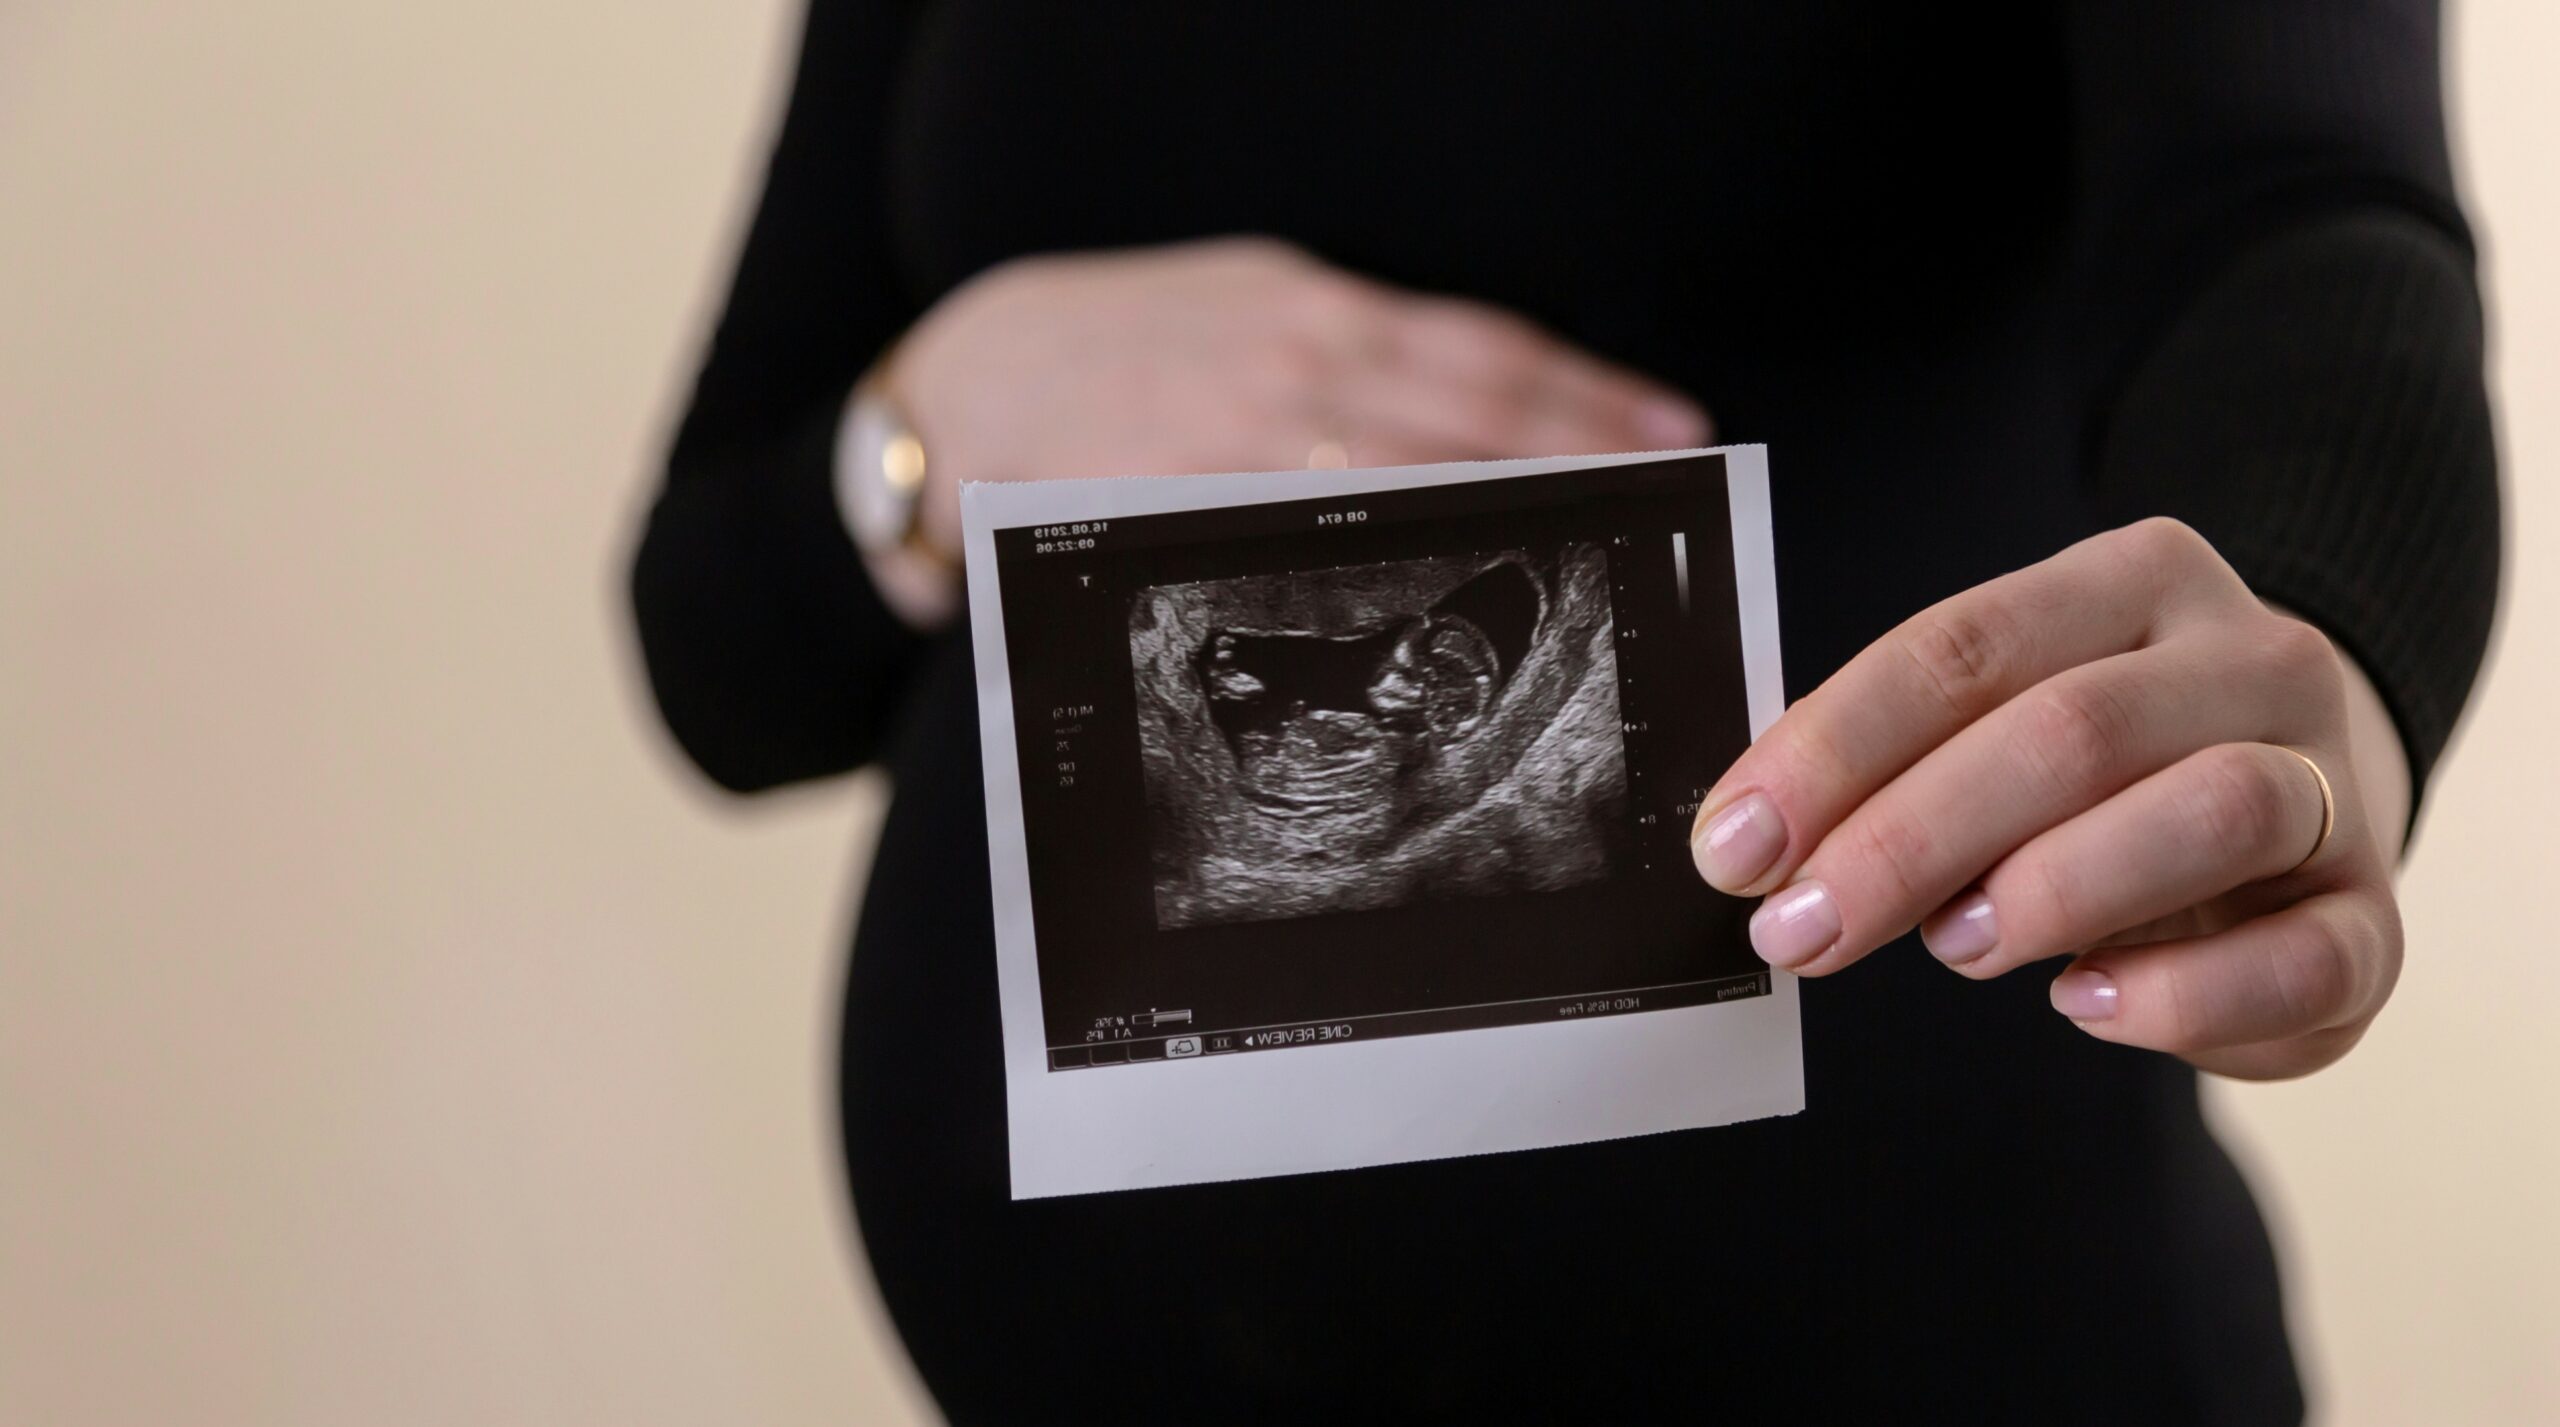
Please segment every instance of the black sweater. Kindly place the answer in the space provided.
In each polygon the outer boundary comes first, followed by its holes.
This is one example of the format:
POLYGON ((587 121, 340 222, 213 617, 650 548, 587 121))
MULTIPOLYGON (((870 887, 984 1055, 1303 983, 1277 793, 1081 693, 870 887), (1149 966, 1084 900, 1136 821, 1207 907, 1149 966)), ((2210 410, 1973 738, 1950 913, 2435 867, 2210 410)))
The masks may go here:
POLYGON ((1607 0, 1420 13, 1390 4, 1064 6, 816 0, 765 192, 633 570, 641 643, 667 723, 711 778, 742 792, 885 760, 897 784, 858 930, 844 1024, 844 1135, 855 1206, 889 1306, 936 1397, 962 1422, 1553 1413, 1604 1421, 1632 1406, 1712 1420, 2288 1421, 2301 1412, 2266 1238, 2177 1061, 2093 1042, 2046 1009, 2039 975, 1973 985, 1902 945, 1804 991, 1809 1111, 1788 1120, 1570 1149, 1343 1174, 1011 1204, 968 632, 918 637, 871 590, 830 499, 832 441, 854 377, 942 292, 1019 253, 1270 232, 1381 279, 1496 301, 1700 396, 1730 439, 1770 443, 1789 691, 1801 693, 1910 611, 2112 523, 2169 512, 2202 529, 2263 595, 2327 627, 2382 689, 2422 784, 2469 692, 2495 604, 2499 512, 2472 260, 2444 152, 2435 6, 2425 0, 2074 0, 1964 7, 1751 0, 1659 9, 1607 0))

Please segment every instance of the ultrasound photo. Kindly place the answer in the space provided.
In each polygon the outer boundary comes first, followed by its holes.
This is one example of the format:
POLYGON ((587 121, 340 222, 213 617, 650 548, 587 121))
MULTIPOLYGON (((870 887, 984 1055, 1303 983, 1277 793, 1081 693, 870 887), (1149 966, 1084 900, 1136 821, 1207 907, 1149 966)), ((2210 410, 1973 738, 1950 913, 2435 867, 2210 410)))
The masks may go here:
POLYGON ((1573 543, 1548 552, 1426 559, 1151 587, 1135 594, 1129 628, 1148 811, 1157 923, 1162 930, 1385 908, 1428 899, 1558 890, 1610 876, 1622 854, 1628 795, 1606 554, 1596 543, 1573 543))

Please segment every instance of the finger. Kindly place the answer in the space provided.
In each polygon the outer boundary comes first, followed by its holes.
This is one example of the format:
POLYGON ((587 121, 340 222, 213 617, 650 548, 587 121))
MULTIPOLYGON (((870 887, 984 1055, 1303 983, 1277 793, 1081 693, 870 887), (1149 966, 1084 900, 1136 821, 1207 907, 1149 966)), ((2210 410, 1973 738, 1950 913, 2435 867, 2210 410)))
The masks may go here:
POLYGON ((1773 964, 1811 976, 1835 972, 1901 934, 2031 838, 2080 815, 2202 746, 2256 737, 2280 719, 2266 682, 2229 680, 2230 659, 2222 641, 2197 637, 2111 657, 2058 674, 1964 728, 1868 798, 1827 834, 1751 928, 1755 948, 1773 964))
POLYGON ((1424 445, 1450 452, 1439 459, 1484 459, 1539 455, 1593 454, 1623 450, 1645 443, 1642 437, 1598 410, 1559 405, 1464 384, 1418 367, 1388 365, 1348 374, 1321 400, 1331 422, 1352 435, 1424 445))
POLYGON ((1251 446, 1251 454, 1210 469, 1373 468, 1484 459, 1492 454, 1459 432, 1422 425, 1389 422, 1334 406, 1308 406, 1239 425, 1229 433, 1229 440, 1251 446))
POLYGON ((1450 453, 1441 459, 1477 460, 1532 454, 1573 454, 1606 436, 1538 421, 1519 402, 1409 366, 1379 365, 1348 373, 1317 399, 1323 408, 1316 419, 1362 441, 1425 447, 1450 453))
POLYGON ((2060 671, 2146 646, 2183 608, 2206 599, 2247 599, 2245 589, 2197 535, 2175 521, 2152 520, 2086 540, 2049 559, 1942 601, 1876 641, 1789 711, 1730 768, 1702 802, 1692 844, 1701 875, 1722 891, 1753 896, 1784 883, 1848 812, 1961 729, 2060 671))
POLYGON ((2321 1036, 2359 1026, 2381 1005, 2397 976, 2402 934, 2389 899, 2350 889, 2321 894, 2211 936, 2091 953, 2057 977, 2050 992, 2053 1006, 2091 1035, 2111 1042, 2191 1056, 2321 1036))
POLYGON ((1558 414, 1608 431, 1616 449, 1657 449, 1702 446, 1713 440, 1713 422, 1706 412, 1687 397, 1577 348, 1559 342, 1552 354, 1553 360, 1535 373, 1526 400, 1532 411, 1558 414))
POLYGON ((1486 454, 1444 439, 1389 430, 1360 430, 1342 442, 1347 465, 1364 468, 1418 465, 1485 458, 1486 454))
POLYGON ((1383 331, 1377 351, 1387 365, 1400 366, 1471 391, 1511 411, 1525 433, 1543 441, 1566 439, 1613 449, 1694 445, 1708 438, 1711 426, 1701 408, 1676 390, 1579 349, 1515 315, 1490 306, 1451 298, 1412 298, 1399 306, 1383 331))
POLYGON ((1195 458, 1190 468, 1204 471, 1369 468, 1427 464, 1481 458, 1480 454, 1441 438, 1353 425, 1345 421, 1304 415, 1237 427, 1218 447, 1195 458))
POLYGON ((1976 979, 1997 976, 2033 960, 2084 951, 2132 928, 2147 926, 2238 888, 2300 870, 2321 838, 2329 803, 2301 757, 2284 748, 2255 743, 2226 743, 2200 751, 2030 841, 1999 862, 1976 888, 1931 915, 1922 925, 1923 942, 1937 959, 1976 979))

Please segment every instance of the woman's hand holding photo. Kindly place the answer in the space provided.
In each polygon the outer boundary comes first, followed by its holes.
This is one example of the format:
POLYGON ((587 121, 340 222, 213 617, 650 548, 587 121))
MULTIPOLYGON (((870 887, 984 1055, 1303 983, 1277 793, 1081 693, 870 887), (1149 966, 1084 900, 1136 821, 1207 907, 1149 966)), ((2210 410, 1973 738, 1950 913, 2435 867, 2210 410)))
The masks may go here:
POLYGON ((1782 717, 1708 793, 1693 838, 1700 873, 1724 892, 1767 898, 1751 923, 1754 945, 1771 964, 1813 977, 1842 970, 1917 925, 1930 951, 1961 975, 1984 980, 2051 957, 2077 958, 2053 983, 2054 1007, 2097 1038, 2175 1053, 2207 1070, 2256 1079, 2309 1073, 2345 1054, 2389 997, 2401 963, 2402 933, 2389 873, 2408 799, 2407 772, 2376 693, 2316 628, 2263 606, 2199 534, 2158 518, 2105 534, 1931 607, 1876 642, 1782 717))

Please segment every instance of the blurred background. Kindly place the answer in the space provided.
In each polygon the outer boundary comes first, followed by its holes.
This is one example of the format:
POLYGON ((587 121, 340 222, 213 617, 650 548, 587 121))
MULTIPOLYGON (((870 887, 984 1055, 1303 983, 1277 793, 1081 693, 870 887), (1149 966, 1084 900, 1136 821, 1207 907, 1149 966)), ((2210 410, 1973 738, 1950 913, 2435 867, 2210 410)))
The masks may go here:
MULTIPOLYGON (((0 1424, 828 1423, 932 1420, 875 1306, 845 1212, 831 1105, 835 1009, 851 892, 883 791, 867 780, 730 805, 676 764, 637 686, 619 587, 629 533, 756 183, 799 13, 792 1, 596 8, 468 0, 401 8, 287 0, 31 2, 0 7, 0 1424)), ((2548 75, 2560 14, 2547 0, 2461 0, 2453 7, 2456 129, 2486 256, 2511 518, 2508 603, 2489 681, 2438 785, 2404 882, 2412 952, 2397 1000, 2357 1055, 2302 1084, 2215 1088, 2215 1107, 2275 1218, 2321 1418, 2337 1424, 2560 1422, 2560 1034, 2560 944, 2549 903, 2560 850, 2560 503, 2543 477, 2560 452, 2560 104, 2548 75)))

